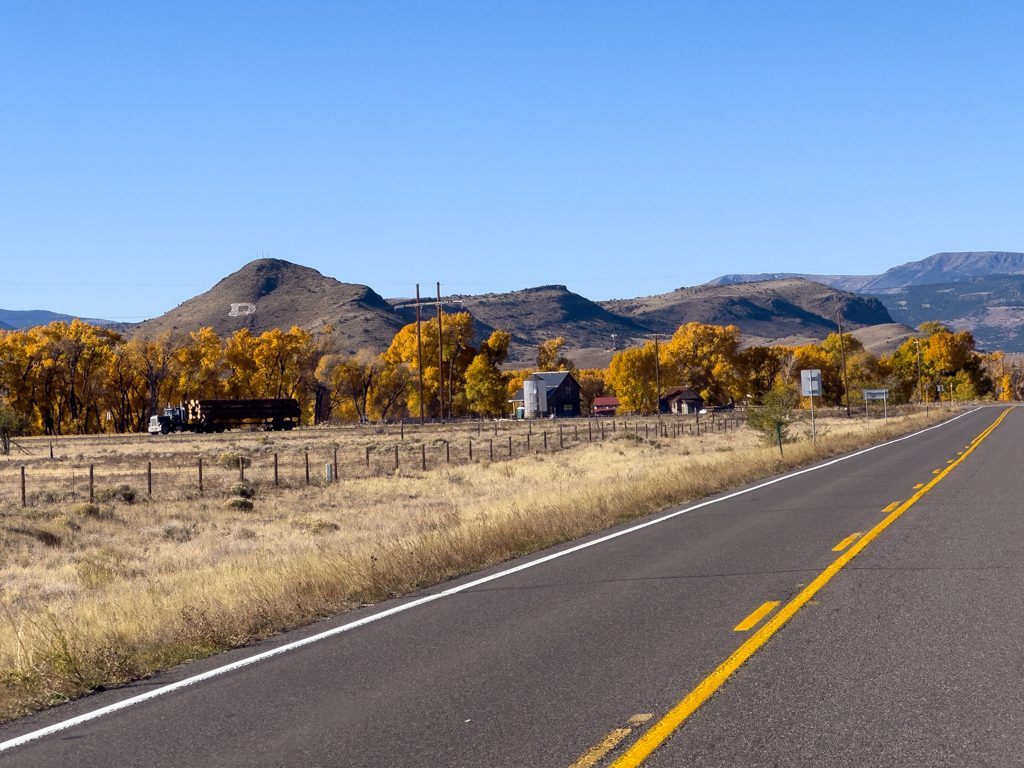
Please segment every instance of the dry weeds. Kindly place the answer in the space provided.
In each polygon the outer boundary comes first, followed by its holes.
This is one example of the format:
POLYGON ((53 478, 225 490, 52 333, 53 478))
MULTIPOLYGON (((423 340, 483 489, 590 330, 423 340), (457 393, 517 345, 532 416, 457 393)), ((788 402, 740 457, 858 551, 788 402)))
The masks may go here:
MULTIPOLYGON (((363 604, 377 602, 662 509, 922 427, 943 415, 890 418, 888 433, 876 422, 823 419, 816 446, 805 440, 786 447, 783 461, 776 448, 763 448, 749 430, 674 439, 644 439, 626 435, 569 450, 492 463, 488 460, 426 471, 407 469, 322 486, 274 487, 261 480, 235 485, 216 495, 150 501, 121 490, 94 504, 51 503, 23 509, 8 502, 0 537, 0 576, 3 580, 0 632, 0 718, 9 718, 223 650, 363 604), (252 510, 229 500, 252 500, 252 510)), ((262 437, 233 437, 256 444, 262 437)))

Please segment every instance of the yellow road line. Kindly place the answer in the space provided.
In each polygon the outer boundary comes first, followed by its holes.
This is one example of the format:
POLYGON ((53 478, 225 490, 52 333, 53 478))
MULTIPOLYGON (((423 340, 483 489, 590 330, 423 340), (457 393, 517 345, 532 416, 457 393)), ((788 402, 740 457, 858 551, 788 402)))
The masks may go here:
POLYGON ((592 747, 582 756, 569 767, 572 768, 591 768, 599 762, 604 755, 616 746, 627 736, 632 732, 632 728, 620 728, 612 731, 599 742, 592 747))
MULTIPOLYGON (((923 487, 923 484, 919 484, 921 483, 914 485, 914 490, 919 489, 923 487)), ((888 508, 887 510, 884 511, 888 511, 888 508)))
POLYGON ((659 746, 751 656, 771 637, 834 576, 884 530, 973 452, 974 448, 998 426, 1013 407, 1005 410, 973 443, 960 459, 942 470, 940 474, 889 515, 826 568, 816 579, 743 644, 668 713, 645 733, 634 745, 612 764, 611 768, 636 768, 659 746))
POLYGON ((734 629, 734 631, 745 631, 750 629, 780 604, 778 601, 770 601, 765 603, 752 613, 738 625, 734 629))
POLYGON ((933 474, 939 474, 943 472, 945 470, 942 468, 940 468, 933 471, 933 474))
POLYGON ((843 550, 857 539, 861 535, 859 532, 851 535, 844 539, 838 544, 831 550, 837 552, 843 550))
MULTIPOLYGON (((893 502, 884 508, 881 512, 891 512, 895 510, 899 506, 899 502, 893 502)), ((920 484, 914 487, 918 488, 922 487, 920 484)))

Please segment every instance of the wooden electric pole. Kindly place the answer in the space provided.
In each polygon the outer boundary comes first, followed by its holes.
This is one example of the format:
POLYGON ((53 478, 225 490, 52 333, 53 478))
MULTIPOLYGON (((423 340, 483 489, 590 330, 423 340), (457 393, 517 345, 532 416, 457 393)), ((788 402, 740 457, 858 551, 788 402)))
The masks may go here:
POLYGON ((841 313, 837 311, 837 321, 839 333, 840 347, 843 369, 843 377, 847 418, 851 417, 849 392, 847 374, 847 367, 845 355, 845 347, 841 323, 841 313))
POLYGON ((420 291, 419 284, 416 284, 416 324, 417 346, 417 361, 419 392, 418 396, 419 406, 419 416, 421 427, 424 423, 423 378, 422 355, 420 291))

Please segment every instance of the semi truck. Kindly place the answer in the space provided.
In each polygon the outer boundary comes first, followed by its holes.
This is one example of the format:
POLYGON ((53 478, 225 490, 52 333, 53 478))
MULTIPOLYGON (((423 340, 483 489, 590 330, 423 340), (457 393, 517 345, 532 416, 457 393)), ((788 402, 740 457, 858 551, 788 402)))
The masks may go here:
POLYGON ((290 398, 274 399, 225 399, 191 400, 176 407, 167 407, 162 415, 151 416, 148 430, 151 435, 179 432, 222 432, 236 425, 245 424, 261 424, 265 430, 292 430, 299 422, 302 411, 297 400, 290 398))

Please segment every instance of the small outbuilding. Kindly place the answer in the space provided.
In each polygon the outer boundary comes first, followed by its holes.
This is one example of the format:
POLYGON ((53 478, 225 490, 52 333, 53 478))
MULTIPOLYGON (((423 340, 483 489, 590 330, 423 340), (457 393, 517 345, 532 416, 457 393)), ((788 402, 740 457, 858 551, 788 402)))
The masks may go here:
POLYGON ((598 397, 594 399, 591 408, 591 415, 596 416, 614 416, 620 404, 618 397, 598 397))
POLYGON ((659 401, 659 409, 661 413, 685 414, 698 413, 704 408, 704 400, 696 390, 689 386, 677 386, 669 388, 659 401))
POLYGON ((566 371, 542 372, 533 374, 510 401, 516 413, 522 408, 525 418, 576 417, 581 416, 581 396, 580 385, 571 372, 566 371), (532 401, 528 405, 525 390, 529 386, 532 401))

